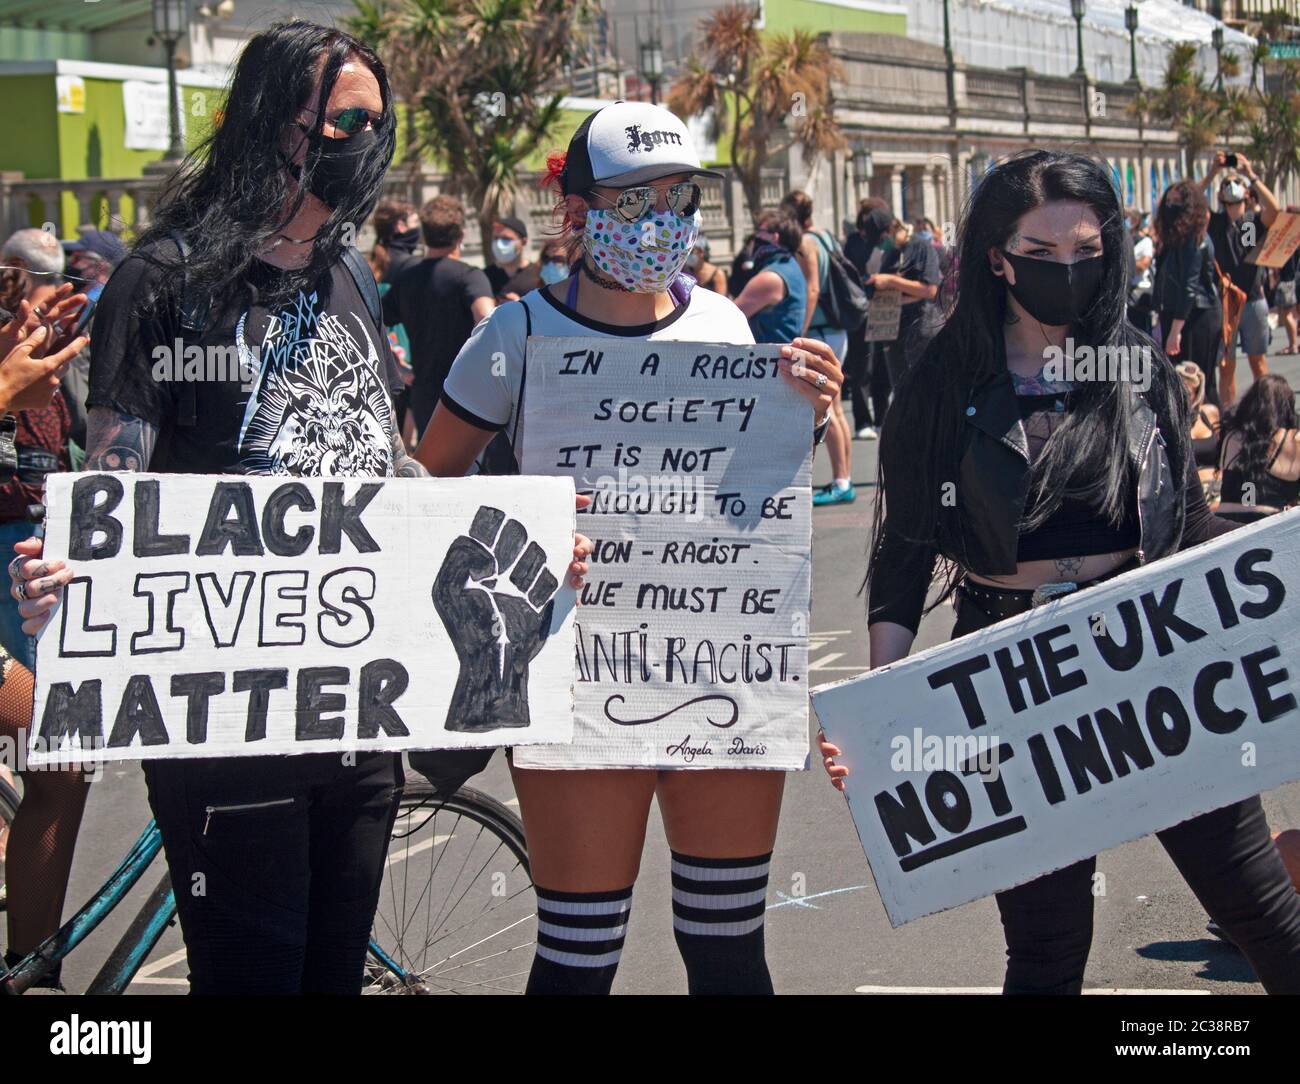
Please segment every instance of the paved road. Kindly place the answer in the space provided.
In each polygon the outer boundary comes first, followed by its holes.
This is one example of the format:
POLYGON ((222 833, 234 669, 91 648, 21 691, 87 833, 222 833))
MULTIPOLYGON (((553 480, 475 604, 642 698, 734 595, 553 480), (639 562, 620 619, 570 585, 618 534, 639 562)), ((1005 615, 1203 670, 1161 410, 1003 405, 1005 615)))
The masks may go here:
MULTIPOLYGON (((850 993, 863 988, 993 988, 1002 980, 1002 942, 995 903, 986 899, 891 931, 844 803, 817 768, 790 776, 769 894, 768 945, 775 987, 783 993, 850 993)), ((1105 852, 1098 867, 1106 876, 1106 894, 1097 900, 1094 947, 1086 978, 1089 987, 1261 993, 1242 957, 1204 933, 1205 914, 1153 838, 1105 852)), ((855 593, 863 565, 876 465, 874 442, 855 442, 854 475, 860 496, 854 505, 815 512, 812 678, 819 683, 865 670, 867 659, 863 605, 855 593)), ((655 813, 635 896, 632 923, 615 992, 674 993, 686 989, 672 937, 667 847, 655 813)), ((148 820, 142 776, 137 766, 109 768, 103 781, 93 789, 75 865, 70 900, 79 903, 117 863, 127 842, 148 820)), ((133 990, 154 993, 185 991, 179 934, 172 929, 133 990)), ((65 976, 69 990, 83 989, 134 910, 120 907, 91 944, 68 960, 65 976)), ((1300 783, 1270 791, 1264 800, 1274 828, 1300 826, 1300 783)), ((505 801, 514 796, 500 755, 476 784, 505 801)), ((938 610, 923 623, 917 648, 947 639, 952 611, 938 610)), ((1300 360, 1277 357, 1274 366, 1300 388, 1300 360)), ((828 478, 824 457, 818 457, 817 482, 828 478)), ((1250 381, 1243 359, 1241 380, 1250 381)))

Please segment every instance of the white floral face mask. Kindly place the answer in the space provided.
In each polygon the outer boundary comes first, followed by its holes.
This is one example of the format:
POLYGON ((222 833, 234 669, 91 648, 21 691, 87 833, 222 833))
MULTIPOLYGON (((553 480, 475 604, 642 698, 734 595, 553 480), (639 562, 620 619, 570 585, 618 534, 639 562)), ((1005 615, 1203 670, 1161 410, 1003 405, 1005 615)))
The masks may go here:
POLYGON ((589 209, 586 216, 583 245, 596 269, 635 292, 665 292, 676 279, 693 248, 700 232, 700 215, 698 211, 689 218, 683 218, 670 211, 651 215, 634 223, 626 223, 611 210, 589 209))

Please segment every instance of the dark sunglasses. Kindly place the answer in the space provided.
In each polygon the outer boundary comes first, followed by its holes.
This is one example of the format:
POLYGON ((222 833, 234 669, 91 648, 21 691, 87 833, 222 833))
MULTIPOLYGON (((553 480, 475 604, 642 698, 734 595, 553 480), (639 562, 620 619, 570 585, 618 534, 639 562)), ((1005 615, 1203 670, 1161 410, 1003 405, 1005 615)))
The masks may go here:
MULTIPOLYGON (((372 125, 376 128, 380 127, 383 119, 384 113, 374 113, 364 108, 358 107, 341 110, 336 116, 327 117, 327 122, 344 135, 349 136, 365 130, 368 125, 372 125)), ((308 132, 313 131, 311 127, 299 123, 299 127, 308 132)))
MULTIPOLYGON (((612 210, 623 222, 634 223, 651 215, 658 203, 658 190, 652 186, 639 186, 621 190, 613 202, 612 210)), ((669 209, 679 216, 685 218, 694 215, 701 203, 702 190, 699 184, 689 181, 674 184, 666 189, 666 201, 669 209)))

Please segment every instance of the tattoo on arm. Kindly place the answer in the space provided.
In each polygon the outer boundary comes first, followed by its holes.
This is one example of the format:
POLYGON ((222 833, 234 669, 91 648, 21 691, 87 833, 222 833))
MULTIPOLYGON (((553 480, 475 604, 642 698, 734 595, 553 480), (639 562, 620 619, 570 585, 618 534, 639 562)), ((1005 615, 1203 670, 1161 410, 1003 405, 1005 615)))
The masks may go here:
POLYGON ((148 468, 156 443, 157 430, 154 425, 141 419, 103 407, 93 407, 87 415, 87 451, 84 469, 107 471, 142 471, 148 468))
POLYGON ((426 468, 408 453, 401 435, 394 426, 392 437, 392 453, 393 473, 394 477, 428 477, 429 473, 426 468))

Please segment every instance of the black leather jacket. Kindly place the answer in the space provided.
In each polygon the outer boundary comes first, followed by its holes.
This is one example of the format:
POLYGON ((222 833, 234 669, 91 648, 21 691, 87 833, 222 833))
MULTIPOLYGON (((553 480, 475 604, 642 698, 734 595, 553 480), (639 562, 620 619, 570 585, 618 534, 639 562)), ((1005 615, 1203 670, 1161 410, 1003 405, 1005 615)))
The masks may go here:
MULTIPOLYGON (((1030 478, 1028 445, 1010 374, 1004 369, 974 391, 969 402, 959 456, 957 507, 965 553, 948 555, 970 571, 982 576, 1012 576, 1017 569, 1018 524, 1025 510, 1030 478)), ((1161 426, 1169 426, 1169 419, 1159 419, 1142 395, 1134 392, 1132 406, 1134 422, 1128 455, 1139 465, 1138 483, 1139 563, 1149 562, 1179 549, 1186 510, 1184 479, 1174 479, 1161 426)))
POLYGON ((1153 304, 1158 312, 1171 319, 1188 319, 1194 308, 1215 308, 1220 302, 1215 270, 1215 250, 1212 242, 1207 235, 1198 241, 1190 239, 1180 247, 1163 249, 1156 257, 1156 267, 1153 285, 1153 304))

